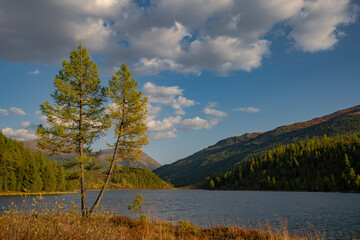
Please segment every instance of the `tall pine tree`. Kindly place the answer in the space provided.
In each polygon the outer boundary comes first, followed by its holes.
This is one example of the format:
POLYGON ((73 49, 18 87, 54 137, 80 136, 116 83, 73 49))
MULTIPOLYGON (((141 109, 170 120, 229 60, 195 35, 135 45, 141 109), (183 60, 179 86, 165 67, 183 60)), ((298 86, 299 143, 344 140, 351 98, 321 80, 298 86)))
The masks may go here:
POLYGON ((145 135, 147 128, 145 123, 147 111, 147 98, 142 96, 142 92, 136 90, 138 84, 124 63, 109 82, 109 87, 105 90, 112 102, 108 109, 111 123, 115 128, 115 133, 116 143, 114 146, 114 152, 110 161, 110 164, 104 184, 95 203, 88 214, 92 215, 98 206, 108 183, 113 170, 115 161, 120 160, 134 160, 138 159, 141 153, 140 149, 143 145, 148 144, 148 136, 145 135))
POLYGON ((90 58, 86 49, 79 44, 78 49, 74 50, 70 53, 70 61, 63 60, 62 69, 56 77, 54 82, 55 90, 51 96, 54 102, 53 106, 47 101, 40 106, 42 114, 46 116, 47 124, 38 127, 37 134, 39 138, 38 143, 39 147, 51 153, 72 152, 77 153, 78 157, 74 160, 73 165, 78 167, 80 172, 81 194, 81 207, 83 216, 87 215, 85 180, 84 172, 86 167, 85 165, 93 160, 89 153, 91 153, 91 145, 107 128, 107 121, 103 105, 105 99, 105 95, 100 84, 101 82, 97 68, 95 64, 90 58))

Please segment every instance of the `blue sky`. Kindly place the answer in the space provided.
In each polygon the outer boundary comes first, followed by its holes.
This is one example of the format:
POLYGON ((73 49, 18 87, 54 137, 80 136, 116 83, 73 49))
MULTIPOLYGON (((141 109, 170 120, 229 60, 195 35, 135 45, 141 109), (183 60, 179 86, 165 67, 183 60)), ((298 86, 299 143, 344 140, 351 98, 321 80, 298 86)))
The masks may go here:
MULTIPOLYGON (((223 138, 241 135, 245 133, 267 131, 281 125, 304 121, 360 104, 360 37, 359 6, 356 1, 344 0, 319 0, 315 1, 293 0, 244 0, 240 1, 190 0, 175 1, 163 0, 149 1, 109 0, 72 1, 68 0, 58 1, 5 1, 0 2, 0 129, 9 137, 20 139, 33 139, 35 126, 43 121, 38 111, 40 103, 51 99, 50 94, 54 91, 53 82, 55 76, 61 68, 61 61, 68 58, 70 52, 81 41, 97 64, 104 85, 122 62, 126 62, 139 84, 139 88, 149 99, 148 133, 150 137, 150 144, 142 149, 161 164, 171 163, 215 143, 223 138)), ((110 134, 97 142, 94 148, 106 148, 106 140, 112 142, 110 134)))

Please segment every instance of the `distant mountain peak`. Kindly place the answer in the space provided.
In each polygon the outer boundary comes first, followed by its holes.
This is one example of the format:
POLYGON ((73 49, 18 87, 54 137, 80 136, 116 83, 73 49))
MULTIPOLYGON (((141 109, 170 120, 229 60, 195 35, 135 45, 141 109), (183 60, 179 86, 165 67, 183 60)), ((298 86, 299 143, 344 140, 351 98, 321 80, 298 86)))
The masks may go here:
MULTIPOLYGON (((117 163, 124 166, 140 167, 152 171, 157 168, 163 166, 145 153, 143 151, 138 161, 133 161, 129 164, 124 161, 120 162, 117 163)), ((18 141, 23 143, 24 147, 32 151, 33 152, 40 151, 40 149, 38 148, 36 140, 32 140, 28 141, 18 141)), ((51 156, 50 158, 56 160, 71 160, 75 157, 75 153, 62 153, 60 154, 55 156, 51 156)), ((113 149, 106 149, 101 151, 100 155, 98 156, 98 160, 105 162, 108 157, 113 153, 113 149)))

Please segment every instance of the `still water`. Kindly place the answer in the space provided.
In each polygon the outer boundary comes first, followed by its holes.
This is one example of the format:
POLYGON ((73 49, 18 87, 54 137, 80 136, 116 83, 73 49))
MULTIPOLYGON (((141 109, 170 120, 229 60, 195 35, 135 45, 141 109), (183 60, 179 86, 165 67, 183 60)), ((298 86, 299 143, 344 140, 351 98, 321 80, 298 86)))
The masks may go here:
MULTIPOLYGON (((204 226, 210 226, 214 224, 231 225, 246 227, 258 228, 268 221, 277 226, 286 221, 290 231, 301 232, 305 229, 314 228, 322 232, 326 232, 326 238, 342 238, 346 236, 352 237, 354 233, 360 237, 360 194, 354 193, 325 193, 303 192, 236 191, 177 190, 115 190, 106 191, 101 204, 107 206, 107 208, 123 215, 132 216, 127 207, 138 193, 144 197, 143 212, 152 218, 172 221, 185 220, 204 226)), ((54 200, 63 201, 69 205, 70 201, 80 204, 79 194, 65 194, 63 195, 45 195, 43 200, 49 207, 53 206, 54 200)), ((18 196, 2 196, 0 200, 0 207, 8 208, 10 201, 19 203, 23 200, 18 196)), ((98 191, 87 191, 87 200, 90 207, 97 197, 98 191)))

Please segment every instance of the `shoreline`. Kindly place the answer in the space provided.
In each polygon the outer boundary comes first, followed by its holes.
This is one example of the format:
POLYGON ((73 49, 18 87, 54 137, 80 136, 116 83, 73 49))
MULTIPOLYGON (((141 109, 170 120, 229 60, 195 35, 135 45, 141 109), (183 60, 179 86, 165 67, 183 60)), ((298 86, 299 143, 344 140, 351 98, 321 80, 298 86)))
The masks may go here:
POLYGON ((68 191, 64 192, 0 192, 0 196, 22 196, 39 195, 53 195, 70 194, 74 194, 78 192, 79 191, 68 191))

